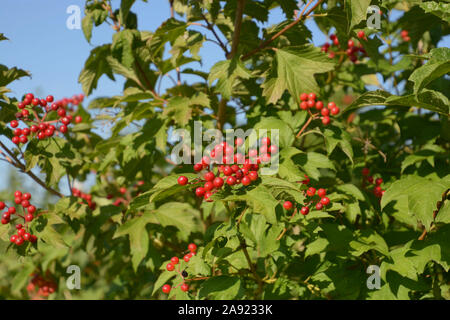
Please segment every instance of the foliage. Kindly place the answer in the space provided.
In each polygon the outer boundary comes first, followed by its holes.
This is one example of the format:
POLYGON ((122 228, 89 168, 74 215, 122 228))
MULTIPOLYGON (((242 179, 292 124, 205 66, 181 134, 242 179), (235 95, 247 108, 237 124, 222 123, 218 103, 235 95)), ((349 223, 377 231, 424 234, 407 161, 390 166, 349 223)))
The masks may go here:
MULTIPOLYGON (((82 25, 87 42, 100 24, 112 25, 111 42, 93 48, 78 79, 86 96, 94 94, 100 78, 125 79, 123 92, 114 97, 98 97, 76 110, 84 119, 61 138, 30 142, 19 151, 0 144, 3 159, 15 157, 14 166, 43 185, 55 199, 30 225, 39 242, 18 247, 9 243, 10 227, 0 224, 0 296, 6 298, 26 298, 30 274, 51 274, 57 289, 50 299, 173 299, 450 299, 450 118, 449 90, 450 50, 437 45, 448 32, 449 5, 439 1, 357 0, 308 1, 309 7, 297 12, 296 0, 266 1, 172 0, 173 14, 156 30, 139 30, 139 13, 133 10, 134 0, 122 0, 117 8, 110 7, 109 1, 87 0, 82 25), (173 129, 184 128, 193 133, 195 121, 201 121, 204 129, 249 128, 280 129, 280 166, 277 174, 262 177, 252 188, 215 193, 211 202, 199 200, 192 191, 194 185, 177 185, 180 174, 194 180, 199 175, 188 165, 174 165, 169 156, 174 146, 173 129), (341 44, 357 38, 367 55, 355 63, 338 54, 334 59, 312 44, 312 33, 303 22, 312 18, 326 35, 334 29, 341 44), (159 289, 175 275, 165 270, 170 257, 184 255, 186 246, 193 241, 200 248, 187 266, 190 292, 177 289, 166 295, 159 289), (303 204, 308 186, 325 187, 332 204, 329 208, 291 216, 282 207, 285 200, 303 204), (326 125, 299 107, 301 93, 316 92, 318 99, 339 104, 342 113, 326 125), (88 206, 72 195, 64 195, 57 189, 59 180, 82 183, 93 174, 96 182, 88 191, 97 206, 88 206), (206 42, 215 42, 225 53, 209 72, 201 71, 202 49, 206 42), (81 290, 68 290, 65 284, 69 264, 81 267, 81 290), (368 168, 374 178, 382 178, 383 195, 381 200, 366 186, 362 168, 368 168), (367 9, 370 4, 381 7, 381 30, 366 28, 367 9), (366 286, 368 265, 381 266, 381 289, 371 290, 366 286), (285 20, 273 26, 264 24, 275 7, 281 7, 285 20), (102 120, 112 123, 111 134, 104 138, 93 131, 102 120), (165 78, 175 77, 173 85, 161 93, 158 85, 165 78), (398 20, 388 20, 393 9, 405 12, 398 20), (409 30, 409 43, 400 37, 401 30, 409 30), (306 174, 310 179, 310 185, 302 184, 306 174), (358 38, 359 31, 364 31, 365 39, 358 38), (182 78, 197 79, 188 83, 182 78)), ((12 97, 7 85, 30 74, 25 70, 0 65, 0 135, 9 140, 14 135, 8 125, 13 120, 22 97, 12 97)), ((13 201, 12 191, 0 201, 13 201)), ((8 39, 0 33, 0 41, 8 39)))

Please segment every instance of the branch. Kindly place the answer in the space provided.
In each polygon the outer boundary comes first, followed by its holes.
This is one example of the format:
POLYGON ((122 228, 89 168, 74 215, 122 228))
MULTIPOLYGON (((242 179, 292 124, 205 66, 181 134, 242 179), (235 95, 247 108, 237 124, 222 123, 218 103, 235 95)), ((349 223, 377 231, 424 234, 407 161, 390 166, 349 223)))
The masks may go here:
POLYGON ((10 156, 14 162, 9 163, 18 169, 22 172, 26 174, 41 186, 48 191, 54 195, 58 196, 59 197, 63 197, 65 196, 48 186, 38 177, 31 171, 27 171, 25 165, 21 163, 13 153, 0 141, 0 145, 10 156))
POLYGON ((216 38, 219 45, 224 51, 226 56, 228 56, 229 53, 227 48, 225 44, 222 41, 216 32, 215 33, 214 27, 207 19, 205 15, 202 12, 202 16, 205 21, 207 25, 206 28, 212 32, 215 38, 216 38))
POLYGON ((323 0, 319 0, 304 16, 303 14, 306 9, 313 1, 314 0, 310 0, 306 5, 303 10, 298 19, 295 20, 280 31, 270 38, 260 44, 260 46, 248 53, 244 55, 241 59, 242 61, 246 60, 253 55, 264 49, 266 47, 276 39, 282 35, 296 25, 305 18, 309 16, 311 13, 323 0))
MULTIPOLYGON (((234 32, 232 42, 232 47, 231 52, 227 55, 227 59, 230 60, 234 58, 237 52, 238 47, 239 43, 242 23, 243 13, 245 5, 245 0, 239 0, 237 5, 235 21, 234 28, 234 32)), ((219 103, 218 114, 218 118, 217 125, 219 130, 222 130, 226 120, 226 114, 227 100, 223 98, 219 103)))

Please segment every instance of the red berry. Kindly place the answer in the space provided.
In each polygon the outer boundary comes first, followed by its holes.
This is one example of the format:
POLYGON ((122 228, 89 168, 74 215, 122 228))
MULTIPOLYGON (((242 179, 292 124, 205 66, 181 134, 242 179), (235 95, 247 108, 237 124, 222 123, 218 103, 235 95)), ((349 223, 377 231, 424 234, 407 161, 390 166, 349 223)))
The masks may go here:
POLYGON ((18 236, 22 237, 26 232, 26 230, 24 229, 19 229, 17 232, 18 236))
POLYGON ((318 196, 322 198, 326 196, 326 190, 322 188, 318 189, 317 192, 318 196))
POLYGON ((308 109, 308 105, 307 101, 302 101, 300 104, 300 108, 303 110, 307 110, 308 109))
POLYGON ((256 157, 258 155, 258 151, 255 149, 250 149, 248 153, 248 156, 252 158, 256 157))
POLYGON ((309 100, 308 99, 307 104, 308 109, 310 109, 314 107, 315 105, 315 101, 313 100, 309 100))
POLYGON ((19 137, 20 143, 25 144, 28 142, 28 138, 26 136, 22 136, 20 138, 19 137))
POLYGON ((32 99, 31 103, 35 106, 39 105, 40 104, 40 100, 36 98, 32 99))
POLYGON ((197 197, 203 197, 206 191, 203 187, 199 187, 197 188, 196 188, 195 192, 197 197))
POLYGON ((370 171, 368 168, 363 168, 362 171, 362 175, 367 176, 369 175, 370 171))
POLYGON ((283 205, 283 207, 287 210, 291 210, 293 206, 292 202, 288 201, 285 201, 283 205))
POLYGON ((29 205, 27 209, 28 213, 32 214, 36 211, 36 207, 32 205, 29 205))
POLYGON ((61 122, 65 125, 67 125, 71 122, 69 118, 67 117, 63 117, 61 120, 61 122))
POLYGON ((15 239, 15 244, 19 246, 20 246, 24 243, 24 239, 21 237, 17 237, 16 241, 15 239))
POLYGON ((173 271, 175 268, 173 264, 172 263, 168 263, 166 266, 166 269, 169 271, 173 271))
POLYGON ((29 128, 25 128, 22 130, 22 134, 26 136, 28 136, 30 133, 30 129, 29 128))
POLYGON ((37 237, 35 235, 31 235, 30 242, 35 243, 37 241, 37 237))
POLYGON ((330 40, 332 40, 332 41, 336 39, 336 35, 335 34, 331 34, 330 36, 330 40))
POLYGON ((307 215, 309 212, 309 207, 305 207, 307 206, 303 207, 302 207, 300 211, 302 215, 307 215))
POLYGON ((3 217, 0 221, 2 225, 3 224, 4 225, 9 223, 9 220, 4 218, 3 217))
POLYGON ((204 186, 205 191, 209 192, 210 191, 214 189, 214 185, 213 182, 208 181, 208 182, 205 183, 204 186))
POLYGON ((204 177, 206 181, 213 181, 215 177, 214 173, 210 171, 210 172, 205 173, 204 177))
POLYGON ((12 120, 10 123, 11 127, 13 128, 17 128, 18 126, 18 121, 16 120, 12 120))
POLYGON ((300 96, 300 100, 303 101, 307 101, 308 99, 308 94, 306 93, 302 93, 300 96))
POLYGON ((317 110, 321 110, 324 106, 323 102, 321 101, 317 101, 315 105, 315 107, 317 110))
POLYGON ((322 123, 325 125, 328 125, 330 122, 331 121, 329 117, 328 116, 324 116, 322 119, 322 123))
POLYGON ((365 37, 365 35, 364 31, 360 30, 360 32, 359 30, 357 34, 358 38, 360 38, 361 39, 365 37))
POLYGON ((82 117, 80 116, 76 116, 75 119, 75 123, 77 123, 77 124, 82 122, 82 117))
POLYGON ((188 250, 192 253, 197 251, 197 247, 196 244, 192 243, 191 242, 188 246, 188 250))
POLYGON ((216 177, 213 181, 214 187, 219 189, 220 188, 223 186, 224 182, 224 180, 220 177, 216 177))
POLYGON ((20 138, 16 136, 15 136, 10 140, 15 144, 19 144, 20 142, 20 138))
POLYGON ((183 292, 187 292, 189 289, 189 285, 185 283, 183 283, 180 287, 180 288, 183 292))
POLYGON ((169 294, 171 290, 171 286, 167 284, 163 286, 162 289, 163 293, 169 294))
POLYGON ((15 243, 18 237, 17 235, 12 235, 10 238, 10 242, 13 243, 15 243))
POLYGON ((193 168, 194 168, 194 171, 198 172, 202 170, 203 169, 203 165, 200 163, 196 163, 198 164, 195 164, 193 168))
POLYGON ((379 178, 375 180, 376 185, 381 185, 383 183, 383 179, 381 178, 379 178))
POLYGON ((64 134, 68 131, 68 129, 66 125, 62 125, 59 127, 59 131, 64 134))
POLYGON ((25 221, 30 222, 34 219, 34 216, 33 215, 29 213, 30 214, 26 214, 25 217, 25 221))
POLYGON ((178 184, 183 186, 187 184, 188 182, 188 178, 184 176, 180 176, 177 181, 178 181, 178 184))
POLYGON ((401 37, 403 37, 403 38, 408 36, 409 34, 410 33, 406 30, 402 30, 401 33, 401 37))
POLYGON ((231 186, 236 184, 237 181, 235 177, 231 176, 229 176, 226 181, 227 184, 231 186))
POLYGON ((22 129, 18 128, 14 130, 14 135, 17 136, 21 136, 22 134, 22 129))
POLYGON ((190 256, 191 255, 187 254, 183 257, 183 259, 185 262, 189 262, 190 260, 190 256))
POLYGON ((329 109, 331 109, 337 106, 336 105, 334 102, 329 102, 331 103, 328 103, 327 108, 329 109))
POLYGON ((270 145, 271 141, 269 137, 263 137, 261 140, 262 145, 270 145))
POLYGON ((240 146, 244 144, 244 140, 241 138, 239 137, 235 139, 235 144, 236 146, 240 146))
POLYGON ((34 125, 33 124, 30 128, 30 131, 34 133, 35 133, 39 130, 38 126, 34 125))
POLYGON ((323 204, 319 202, 316 204, 316 209, 320 211, 321 209, 322 211, 323 205, 323 204))
POLYGON ((330 199, 327 197, 323 197, 320 201, 324 206, 328 205, 330 203, 330 199))
POLYGON ((54 98, 52 95, 48 95, 46 98, 46 101, 49 102, 53 102, 54 98))
POLYGON ((26 241, 29 241, 31 237, 31 234, 30 233, 26 233, 23 235, 23 239, 26 241))
POLYGON ((30 204, 28 200, 22 200, 21 203, 22 207, 27 208, 31 205, 30 204))
POLYGON ((125 194, 127 192, 127 188, 123 187, 122 186, 119 190, 119 191, 121 194, 125 194))
POLYGON ((269 152, 272 154, 276 154, 278 151, 278 147, 275 145, 271 145, 269 149, 269 152))
POLYGON ((310 187, 307 191, 307 195, 310 197, 314 196, 316 192, 316 189, 312 187, 310 187))
POLYGON ((354 43, 355 44, 353 40, 349 39, 351 40, 348 40, 348 47, 351 47, 349 48, 354 47, 354 43))
POLYGON ((171 259, 171 263, 174 265, 178 264, 179 262, 179 258, 177 257, 172 257, 171 259))
POLYGON ((241 181, 244 186, 247 186, 251 184, 251 180, 249 176, 245 176, 241 179, 243 180, 241 181))
POLYGON ((8 213, 11 214, 15 214, 16 213, 16 209, 13 207, 9 207, 8 209, 8 213))
POLYGON ((230 166, 226 166, 225 168, 224 166, 223 172, 225 176, 231 176, 233 173, 233 171, 230 166))
POLYGON ((22 224, 18 224, 15 226, 17 230, 24 228, 23 227, 23 225, 22 224))
POLYGON ((0 201, 0 210, 3 210, 6 206, 4 202, 0 201))
POLYGON ((321 109, 321 115, 324 116, 329 116, 330 112, 330 110, 325 108, 321 109))
POLYGON ((333 115, 337 115, 340 111, 339 107, 334 107, 330 109, 331 114, 333 115))

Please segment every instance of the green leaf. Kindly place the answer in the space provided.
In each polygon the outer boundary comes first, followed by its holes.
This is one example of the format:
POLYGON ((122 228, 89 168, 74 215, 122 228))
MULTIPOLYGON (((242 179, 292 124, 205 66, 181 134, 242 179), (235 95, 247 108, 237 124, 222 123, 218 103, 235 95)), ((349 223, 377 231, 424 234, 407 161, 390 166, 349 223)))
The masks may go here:
POLYGON ((90 43, 90 42, 92 35, 93 23, 94 25, 93 19, 91 13, 88 13, 82 20, 82 27, 83 33, 87 41, 90 43))
POLYGON ((115 233, 113 238, 117 238, 128 234, 130 241, 130 248, 132 264, 134 271, 136 272, 140 263, 144 258, 148 252, 149 244, 149 237, 148 233, 146 229, 146 225, 153 220, 153 213, 148 212, 139 217, 134 218, 121 225, 115 233))
POLYGON ((218 300, 227 300, 236 299, 242 295, 242 284, 240 278, 235 277, 223 276, 217 276, 209 279, 202 284, 199 293, 199 297, 204 298, 208 298, 218 300))
POLYGON ((250 71, 246 69, 244 65, 239 58, 235 58, 230 60, 221 61, 217 63, 211 68, 210 73, 208 79, 210 86, 217 78, 216 90, 221 94, 228 100, 232 95, 234 86, 238 83, 239 78, 244 79, 249 79, 251 75, 250 71))
POLYGON ((155 213, 155 218, 164 226, 175 226, 179 230, 180 234, 183 239, 187 239, 190 234, 191 233, 196 230, 196 225, 194 220, 197 215, 198 217, 198 211, 191 206, 191 205, 187 203, 173 202, 168 202, 159 207, 155 213))
POLYGON ((83 92, 88 95, 96 88, 99 78, 104 74, 108 75, 110 79, 114 80, 114 78, 110 65, 106 59, 110 54, 110 45, 107 44, 96 48, 92 50, 89 57, 86 61, 84 67, 79 76, 78 81, 82 86, 83 92))
POLYGON ((279 100, 286 89, 299 104, 300 100, 299 95, 304 92, 318 92, 319 88, 314 77, 317 74, 327 72, 334 69, 335 63, 317 48, 311 45, 304 45, 306 46, 290 47, 282 49, 276 49, 275 58, 270 71, 263 85, 263 94, 267 99, 269 103, 275 103, 279 100))
POLYGON ((371 2, 371 0, 346 0, 345 4, 350 10, 351 18, 347 20, 349 20, 349 24, 348 31, 352 30, 354 26, 358 25, 361 21, 365 20, 367 15, 367 10, 371 2))
POLYGON ((441 77, 450 72, 450 48, 436 48, 432 49, 429 55, 432 58, 427 63, 419 68, 415 69, 409 78, 410 81, 414 82, 414 91, 416 94, 423 90, 427 85, 436 79, 441 77), (445 59, 436 59, 436 57, 442 57, 444 56, 448 57, 445 59))
POLYGON ((407 197, 408 205, 408 214, 415 217, 418 221, 422 223, 427 230, 429 230, 433 221, 433 213, 437 206, 437 202, 442 199, 442 195, 450 186, 450 179, 448 178, 438 182, 429 180, 428 179, 416 176, 407 176, 393 183, 386 191, 382 198, 381 203, 382 210, 391 202, 397 202, 400 197, 407 197))
POLYGON ((426 1, 428 2, 420 3, 420 7, 427 13, 431 13, 439 17, 443 20, 447 22, 450 22, 450 4, 448 3, 443 3, 443 1, 426 1))

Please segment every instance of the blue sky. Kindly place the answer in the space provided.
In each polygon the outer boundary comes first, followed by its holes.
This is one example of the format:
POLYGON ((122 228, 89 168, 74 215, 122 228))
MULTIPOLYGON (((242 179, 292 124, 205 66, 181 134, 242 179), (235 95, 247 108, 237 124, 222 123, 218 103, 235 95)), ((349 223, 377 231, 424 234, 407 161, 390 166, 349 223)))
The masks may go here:
MULTIPOLYGON (((71 30, 66 27, 66 21, 70 15, 65 11, 71 5, 77 5, 83 10, 85 0, 42 0, 38 1, 22 0, 2 0, 0 12, 0 33, 4 33, 11 41, 0 42, 0 63, 10 67, 17 66, 31 72, 33 78, 24 78, 14 83, 8 87, 13 90, 13 95, 19 97, 28 92, 32 92, 40 96, 53 94, 57 99, 82 92, 81 87, 77 80, 85 61, 89 55, 90 50, 99 45, 110 42, 113 32, 107 24, 94 29, 91 44, 87 43, 81 30, 71 30)), ((154 31, 170 14, 169 4, 168 0, 149 0, 147 4, 137 0, 132 10, 138 13, 139 29, 154 31)), ((109 96, 121 93, 123 80, 113 82, 104 76, 99 82, 98 87, 87 100, 100 96, 109 96)), ((222 51, 214 44, 207 42, 200 53, 205 58, 202 69, 206 71, 216 62, 224 59, 222 51)), ((313 42, 317 45, 323 44, 326 40, 325 36, 319 31, 312 20, 308 20, 307 24, 313 33, 313 42)), ((280 10, 275 9, 269 18, 267 25, 282 21, 285 17, 280 10)), ((4 186, 7 178, 6 164, 0 163, 0 185, 4 186)), ((113 1, 113 6, 117 7, 120 1, 113 1)), ((163 82, 162 89, 167 85, 163 82)), ((444 45, 448 46, 449 40, 444 45)), ((30 185, 28 179, 26 184, 30 185)))

